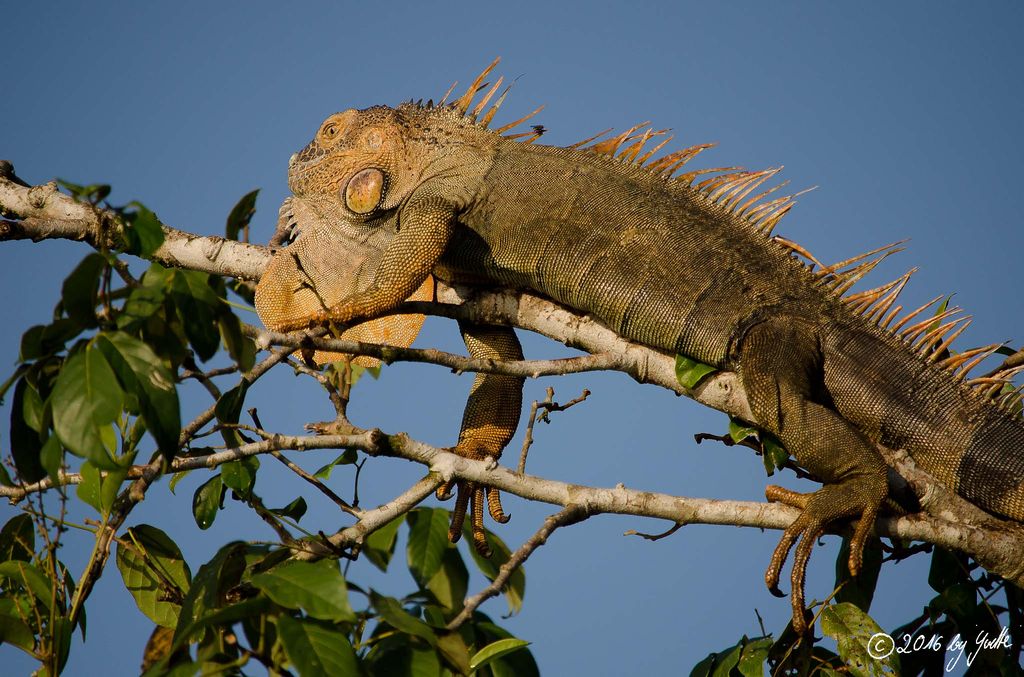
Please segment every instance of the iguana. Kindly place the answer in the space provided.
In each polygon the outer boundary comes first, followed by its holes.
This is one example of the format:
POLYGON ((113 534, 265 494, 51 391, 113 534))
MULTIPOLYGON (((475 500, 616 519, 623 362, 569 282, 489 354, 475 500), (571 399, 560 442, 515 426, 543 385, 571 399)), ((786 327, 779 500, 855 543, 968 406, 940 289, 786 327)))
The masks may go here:
MULTIPOLYGON (((768 486, 767 498, 802 508, 801 515, 786 529, 766 571, 766 584, 776 593, 781 568, 798 539, 792 572, 793 626, 799 633, 806 630, 803 590, 806 567, 814 542, 834 521, 859 517, 852 538, 848 567, 855 576, 861 567, 863 546, 887 493, 886 467, 874 443, 908 451, 920 466, 971 502, 997 515, 1024 522, 1024 422, 1010 410, 1019 406, 1020 393, 1003 393, 1018 366, 972 381, 967 374, 1001 344, 953 354, 949 345, 970 323, 953 309, 926 313, 941 297, 902 316, 896 300, 913 271, 876 289, 851 294, 850 288, 896 248, 894 244, 828 267, 797 245, 771 234, 793 197, 767 198, 773 189, 754 194, 778 169, 750 172, 721 169, 679 172, 706 144, 658 155, 668 139, 649 147, 663 132, 642 125, 600 142, 597 136, 566 148, 536 144, 544 128, 505 135, 533 115, 493 130, 490 124, 508 89, 488 108, 503 83, 483 84, 497 60, 453 103, 414 102, 341 112, 326 118, 313 140, 289 161, 289 185, 310 226, 275 257, 257 287, 256 306, 267 327, 282 331, 354 324, 396 308, 435 277, 448 281, 532 289, 578 311, 591 314, 625 338, 739 373, 758 426, 772 434, 824 487, 808 495, 768 486), (334 254, 357 246, 365 255, 358 270, 343 270, 334 254)), ((498 457, 517 429, 523 380, 509 376, 477 375, 465 412, 456 452, 471 458, 498 457)), ((457 540, 469 504, 476 546, 486 553, 482 525, 485 496, 493 519, 506 521, 496 490, 461 483, 449 537, 457 540)), ((520 346, 511 328, 461 326, 471 355, 521 360, 520 346)), ((446 499, 453 488, 451 482, 437 492, 446 499)))

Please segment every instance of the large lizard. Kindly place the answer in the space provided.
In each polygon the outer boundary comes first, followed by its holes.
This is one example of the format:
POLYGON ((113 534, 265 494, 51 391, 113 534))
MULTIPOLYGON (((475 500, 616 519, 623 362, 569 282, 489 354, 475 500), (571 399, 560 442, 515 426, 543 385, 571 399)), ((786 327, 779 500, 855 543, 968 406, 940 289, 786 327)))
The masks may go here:
MULTIPOLYGON (((754 192, 778 171, 678 170, 708 145, 657 155, 665 142, 646 148, 659 131, 635 128, 607 140, 557 148, 534 143, 544 129, 503 135, 531 116, 494 130, 489 125, 505 94, 487 108, 502 84, 483 85, 495 62, 453 103, 420 102, 340 112, 327 118, 312 141, 290 159, 289 185, 309 222, 294 242, 276 256, 257 288, 257 308, 266 326, 283 331, 355 324, 398 307, 436 276, 445 281, 528 288, 595 317, 626 338, 739 373, 757 423, 780 440, 796 461, 825 485, 809 495, 768 486, 767 498, 799 507, 803 512, 785 531, 765 573, 768 587, 776 593, 782 566, 798 539, 791 576, 794 629, 806 631, 803 589, 807 562, 818 535, 837 520, 857 518, 848 563, 852 575, 860 570, 864 544, 887 493, 886 467, 874 444, 906 449, 920 466, 968 500, 997 515, 1024 522, 1024 422, 1013 412, 1021 396, 1002 392, 1019 366, 970 383, 968 373, 1000 345, 953 353, 949 346, 969 322, 952 311, 926 312, 938 299, 902 316, 895 302, 911 273, 870 291, 850 293, 850 288, 896 247, 891 246, 827 267, 798 246, 771 234, 775 225, 792 205, 792 197, 768 199, 754 192), (359 270, 342 270, 333 254, 357 246, 367 253, 359 270)), ((479 374, 469 398, 455 452, 474 458, 499 457, 519 423, 522 379, 479 374)), ((506 521, 496 490, 460 483, 449 537, 457 540, 468 507, 477 548, 486 553, 482 524, 485 501, 497 522, 506 521)), ((511 328, 463 325, 462 332, 471 355, 521 360, 520 346, 511 328)), ((450 482, 437 492, 444 499, 454 489, 450 482)), ((400 342, 411 342, 416 322, 400 342)))

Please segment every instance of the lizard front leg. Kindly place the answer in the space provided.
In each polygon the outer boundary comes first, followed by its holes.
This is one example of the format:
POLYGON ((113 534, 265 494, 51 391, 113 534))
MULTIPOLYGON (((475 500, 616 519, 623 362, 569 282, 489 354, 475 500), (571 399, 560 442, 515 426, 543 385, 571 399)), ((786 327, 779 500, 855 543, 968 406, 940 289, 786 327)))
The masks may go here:
MULTIPOLYGON (((504 448, 514 436, 520 418, 524 378, 519 377, 483 373, 476 375, 465 409, 458 442, 453 451, 462 456, 473 459, 499 458, 504 448)), ((490 549, 484 536, 483 511, 486 500, 492 518, 499 523, 508 522, 508 516, 503 514, 498 489, 469 482, 451 480, 437 490, 437 496, 441 501, 450 498, 453 487, 458 486, 458 494, 449 531, 449 539, 454 543, 460 538, 467 509, 471 507, 471 520, 474 545, 481 555, 490 556, 490 549)), ((523 360, 521 346, 513 330, 507 327, 476 325, 460 321, 460 330, 471 357, 498 360, 523 360)))
POLYGON ((886 466, 873 445, 850 423, 833 410, 815 401, 815 393, 821 391, 823 382, 821 353, 813 327, 788 318, 778 318, 755 326, 748 333, 741 346, 740 373, 753 413, 762 427, 775 434, 801 465, 824 482, 825 486, 811 494, 801 494, 771 485, 765 493, 769 500, 783 502, 802 509, 802 513, 785 531, 771 559, 765 581, 772 593, 781 595, 777 587, 781 569, 790 550, 799 538, 791 575, 794 631, 802 635, 807 629, 804 608, 804 585, 807 563, 814 544, 830 523, 853 517, 860 518, 850 543, 849 570, 856 576, 861 568, 863 547, 887 492, 886 466))
POLYGON ((278 328, 285 332, 331 325, 345 325, 357 320, 375 316, 397 307, 413 294, 425 281, 444 251, 451 237, 456 221, 454 208, 443 199, 432 197, 422 197, 401 208, 400 226, 384 252, 371 284, 365 289, 351 294, 327 309, 318 310, 307 317, 290 320, 278 328))

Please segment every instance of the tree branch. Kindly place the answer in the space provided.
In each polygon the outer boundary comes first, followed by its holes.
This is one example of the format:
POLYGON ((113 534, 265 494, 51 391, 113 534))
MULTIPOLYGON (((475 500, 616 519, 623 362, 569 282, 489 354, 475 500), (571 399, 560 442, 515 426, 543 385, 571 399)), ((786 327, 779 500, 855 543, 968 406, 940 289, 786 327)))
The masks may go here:
MULTIPOLYGON (((531 292, 483 291, 438 283, 436 303, 410 303, 401 308, 485 324, 509 325, 533 331, 592 354, 592 358, 558 361, 487 364, 434 351, 386 353, 392 359, 413 358, 434 361, 459 370, 532 375, 566 368, 613 368, 628 374, 639 382, 655 384, 746 421, 756 423, 739 380, 733 372, 717 372, 690 390, 676 381, 674 355, 626 341, 593 318, 573 312, 531 292)), ((593 511, 643 515, 684 523, 726 524, 778 529, 787 526, 797 511, 781 505, 688 499, 619 488, 609 489, 585 488, 494 468, 400 436, 387 437, 387 453, 429 465, 441 478, 426 478, 401 497, 400 505, 415 505, 443 479, 457 477, 487 484, 529 499, 561 505, 583 504, 593 511)), ((938 517, 915 516, 879 519, 876 529, 880 535, 926 541, 968 552, 992 571, 1019 584, 1024 583, 1024 527, 995 519, 949 492, 914 467, 905 453, 881 448, 889 465, 907 476, 925 511, 938 517)), ((94 246, 117 246, 122 237, 110 215, 58 192, 54 183, 29 188, 16 179, 9 165, 0 164, 0 214, 9 220, 0 221, 0 240, 62 238, 89 242, 94 246)), ((273 254, 269 249, 213 237, 200 237, 165 227, 165 241, 153 258, 161 263, 250 280, 257 280, 273 254)), ((186 467, 209 466, 276 448, 300 448, 284 446, 290 438, 281 437, 202 457, 175 459, 186 467)), ((359 541, 364 534, 400 514, 399 508, 390 504, 385 511, 367 511, 356 525, 336 534, 330 542, 336 546, 359 541)), ((353 442, 352 436, 329 436, 301 439, 301 450, 336 445, 356 447, 373 454, 384 452, 379 439, 353 442)), ((352 344, 342 350, 365 355, 391 349, 352 344)), ((13 488, 14 493, 46 489, 47 478, 35 486, 13 488)), ((11 488, 4 488, 0 494, 15 498, 11 488)), ((73 481, 75 475, 64 475, 62 481, 73 481)))

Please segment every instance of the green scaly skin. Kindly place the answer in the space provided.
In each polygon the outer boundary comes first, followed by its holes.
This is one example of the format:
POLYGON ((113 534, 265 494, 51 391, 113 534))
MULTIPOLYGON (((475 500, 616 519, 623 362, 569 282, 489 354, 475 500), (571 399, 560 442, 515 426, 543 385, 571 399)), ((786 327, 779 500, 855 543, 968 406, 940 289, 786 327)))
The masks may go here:
MULTIPOLYGON (((915 350, 890 329, 892 315, 858 312, 840 295, 865 269, 822 277, 766 236, 788 202, 761 211, 742 200, 754 174, 734 174, 703 188, 672 178, 669 163, 641 165, 613 156, 631 137, 628 133, 611 145, 577 149, 518 142, 488 129, 469 108, 480 78, 462 100, 447 106, 411 104, 346 111, 329 117, 311 143, 290 161, 290 189, 316 217, 259 283, 256 304, 266 325, 285 332, 333 323, 347 325, 397 307, 431 274, 450 282, 495 284, 538 291, 573 309, 592 314, 624 337, 739 373, 758 424, 781 441, 801 465, 825 484, 806 496, 770 486, 767 496, 803 508, 801 516, 785 531, 765 576, 775 592, 782 564, 799 538, 792 574, 794 628, 806 631, 803 589, 806 564, 816 538, 836 519, 859 518, 851 544, 850 571, 858 573, 863 545, 887 492, 886 467, 874 443, 908 450, 917 463, 968 500, 996 514, 1024 522, 1024 424, 937 365, 948 356, 942 334, 927 334, 925 350, 915 350), (354 274, 332 267, 332 254, 355 243, 371 252, 358 282, 336 283, 354 274), (322 291, 314 301, 310 286, 322 291)), ((474 385, 456 451, 472 458, 498 457, 516 429, 523 380, 482 374, 474 385)), ((473 355, 520 360, 519 343, 509 328, 465 327, 463 333, 473 355)), ((476 542, 483 550, 482 517, 485 495, 496 520, 504 521, 496 490, 462 485, 450 535, 456 540, 470 500, 476 542)))

